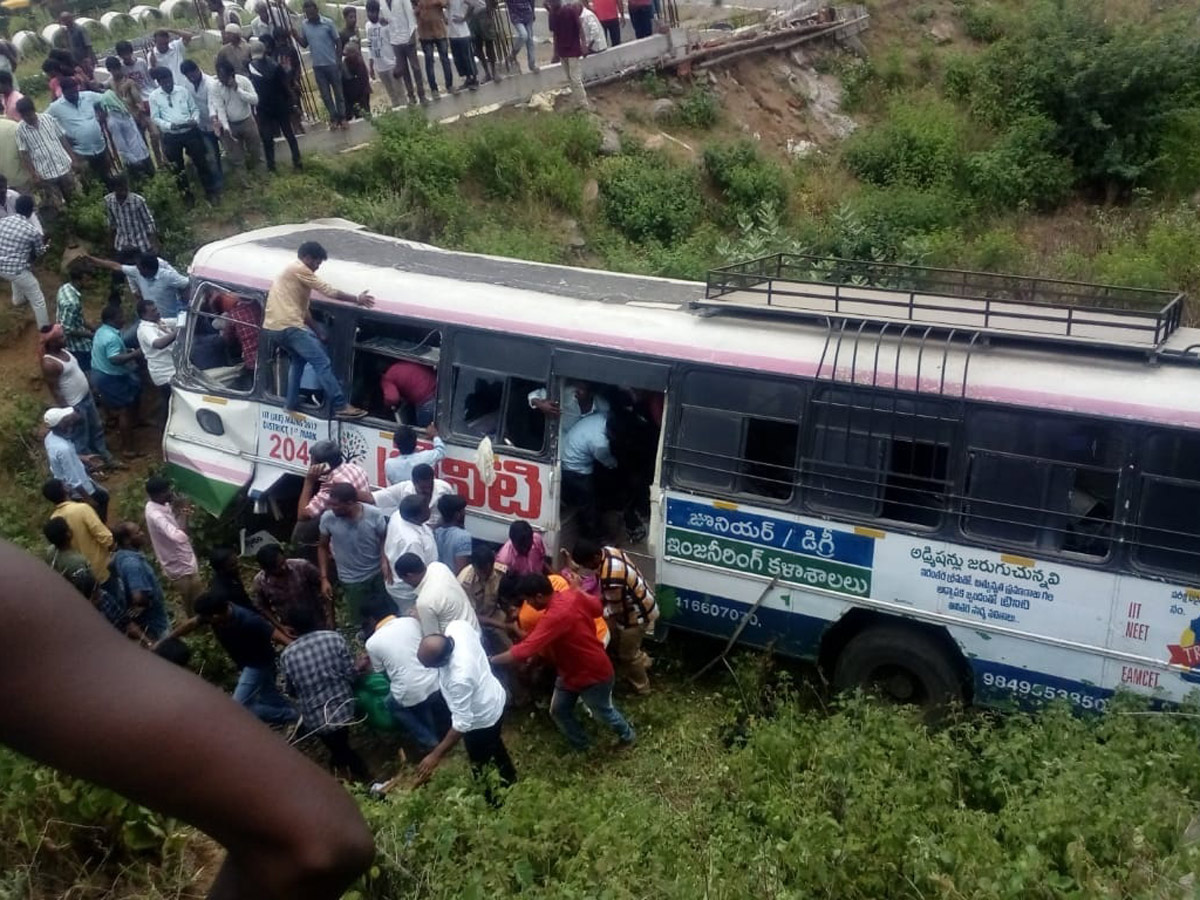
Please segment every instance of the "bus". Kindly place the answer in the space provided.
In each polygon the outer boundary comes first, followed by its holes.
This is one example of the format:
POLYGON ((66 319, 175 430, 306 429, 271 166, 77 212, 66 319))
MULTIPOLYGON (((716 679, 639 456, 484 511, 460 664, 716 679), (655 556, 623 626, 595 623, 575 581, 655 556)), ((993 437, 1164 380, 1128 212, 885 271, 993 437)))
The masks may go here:
POLYGON ((1182 327, 1183 295, 1037 279, 779 255, 714 270, 702 284, 459 253, 370 233, 342 219, 254 230, 207 246, 197 252, 163 452, 176 485, 216 515, 238 500, 281 522, 291 518, 312 443, 331 438, 381 486, 398 420, 378 399, 380 373, 400 359, 437 370, 436 424, 448 447, 438 473, 469 501, 468 529, 480 540, 501 542, 513 520, 523 519, 544 535, 550 555, 569 541, 570 515, 561 505, 560 421, 533 408, 528 396, 541 388, 553 399, 578 382, 649 398, 658 418, 652 440, 647 537, 631 549, 656 587, 664 625, 818 662, 839 688, 861 684, 910 702, 1036 703, 1061 698, 1081 710, 1102 710, 1117 689, 1177 703, 1200 679, 1200 330, 1182 327), (344 291, 374 293, 371 310, 313 299, 335 371, 367 419, 337 420, 326 405, 285 413, 288 357, 259 326, 268 286, 306 240, 319 241, 330 255, 320 274, 344 291), (491 441, 494 464, 480 467, 483 436, 491 441))

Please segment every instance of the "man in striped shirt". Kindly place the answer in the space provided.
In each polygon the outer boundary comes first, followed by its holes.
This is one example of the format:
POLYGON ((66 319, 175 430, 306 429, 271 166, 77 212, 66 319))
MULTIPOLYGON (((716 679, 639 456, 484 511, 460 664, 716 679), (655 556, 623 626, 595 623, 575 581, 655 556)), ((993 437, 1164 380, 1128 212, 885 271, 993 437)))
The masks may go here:
POLYGON ((158 254, 158 241, 155 220, 144 198, 139 194, 130 191, 127 175, 121 174, 114 179, 112 192, 104 196, 104 204, 113 247, 118 257, 128 264, 132 264, 141 253, 158 254))
POLYGON ((32 101, 27 97, 18 102, 17 109, 21 119, 17 129, 17 144, 23 164, 29 172, 35 186, 44 192, 46 201, 57 207, 73 195, 76 189, 76 182, 71 170, 76 160, 73 151, 62 128, 54 118, 49 116, 39 117, 32 101))
POLYGON ((605 608, 605 616, 613 636, 612 645, 618 675, 628 682, 637 694, 644 695, 651 691, 647 671, 653 662, 641 648, 645 635, 652 631, 659 612, 653 593, 642 575, 627 554, 620 549, 600 545, 591 540, 579 539, 571 552, 572 561, 582 569, 595 573, 605 608))
POLYGON ((39 284, 31 269, 33 258, 42 254, 46 247, 46 239, 41 230, 30 221, 34 210, 34 201, 30 195, 22 195, 15 203, 16 214, 0 220, 0 276, 12 284, 12 305, 19 306, 28 303, 33 309, 39 329, 49 325, 47 306, 39 284))

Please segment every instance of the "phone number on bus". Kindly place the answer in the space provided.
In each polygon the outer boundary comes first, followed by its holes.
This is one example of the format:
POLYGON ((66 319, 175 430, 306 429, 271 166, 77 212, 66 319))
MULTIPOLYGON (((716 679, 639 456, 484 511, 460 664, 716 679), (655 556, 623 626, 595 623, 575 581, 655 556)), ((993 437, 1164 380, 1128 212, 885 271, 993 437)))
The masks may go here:
POLYGON ((1085 710, 1103 711, 1108 704, 1105 698, 1095 697, 1079 691, 1072 691, 1038 682, 986 672, 981 675, 981 680, 984 685, 991 688, 1041 700, 1066 700, 1085 710))

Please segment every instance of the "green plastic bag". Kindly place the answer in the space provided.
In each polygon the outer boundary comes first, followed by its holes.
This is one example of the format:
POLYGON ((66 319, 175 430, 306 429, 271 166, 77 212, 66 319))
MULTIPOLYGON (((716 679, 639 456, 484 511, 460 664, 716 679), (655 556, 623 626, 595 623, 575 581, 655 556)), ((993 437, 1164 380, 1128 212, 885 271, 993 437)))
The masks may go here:
POLYGON ((388 699, 390 695, 390 684, 385 674, 376 672, 362 676, 355 682, 354 692, 360 715, 365 717, 366 724, 373 729, 385 732, 394 732, 399 729, 388 706, 388 699))

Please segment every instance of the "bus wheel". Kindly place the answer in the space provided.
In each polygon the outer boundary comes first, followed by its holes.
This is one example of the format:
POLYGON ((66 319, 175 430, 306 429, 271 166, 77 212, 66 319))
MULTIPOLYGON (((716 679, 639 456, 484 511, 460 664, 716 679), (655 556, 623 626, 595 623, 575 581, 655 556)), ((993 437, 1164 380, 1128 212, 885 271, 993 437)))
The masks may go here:
POLYGON ((946 649, 932 636, 916 629, 884 625, 866 629, 849 641, 838 656, 833 675, 834 686, 838 691, 860 688, 897 703, 917 705, 931 710, 963 701, 963 678, 946 649))

